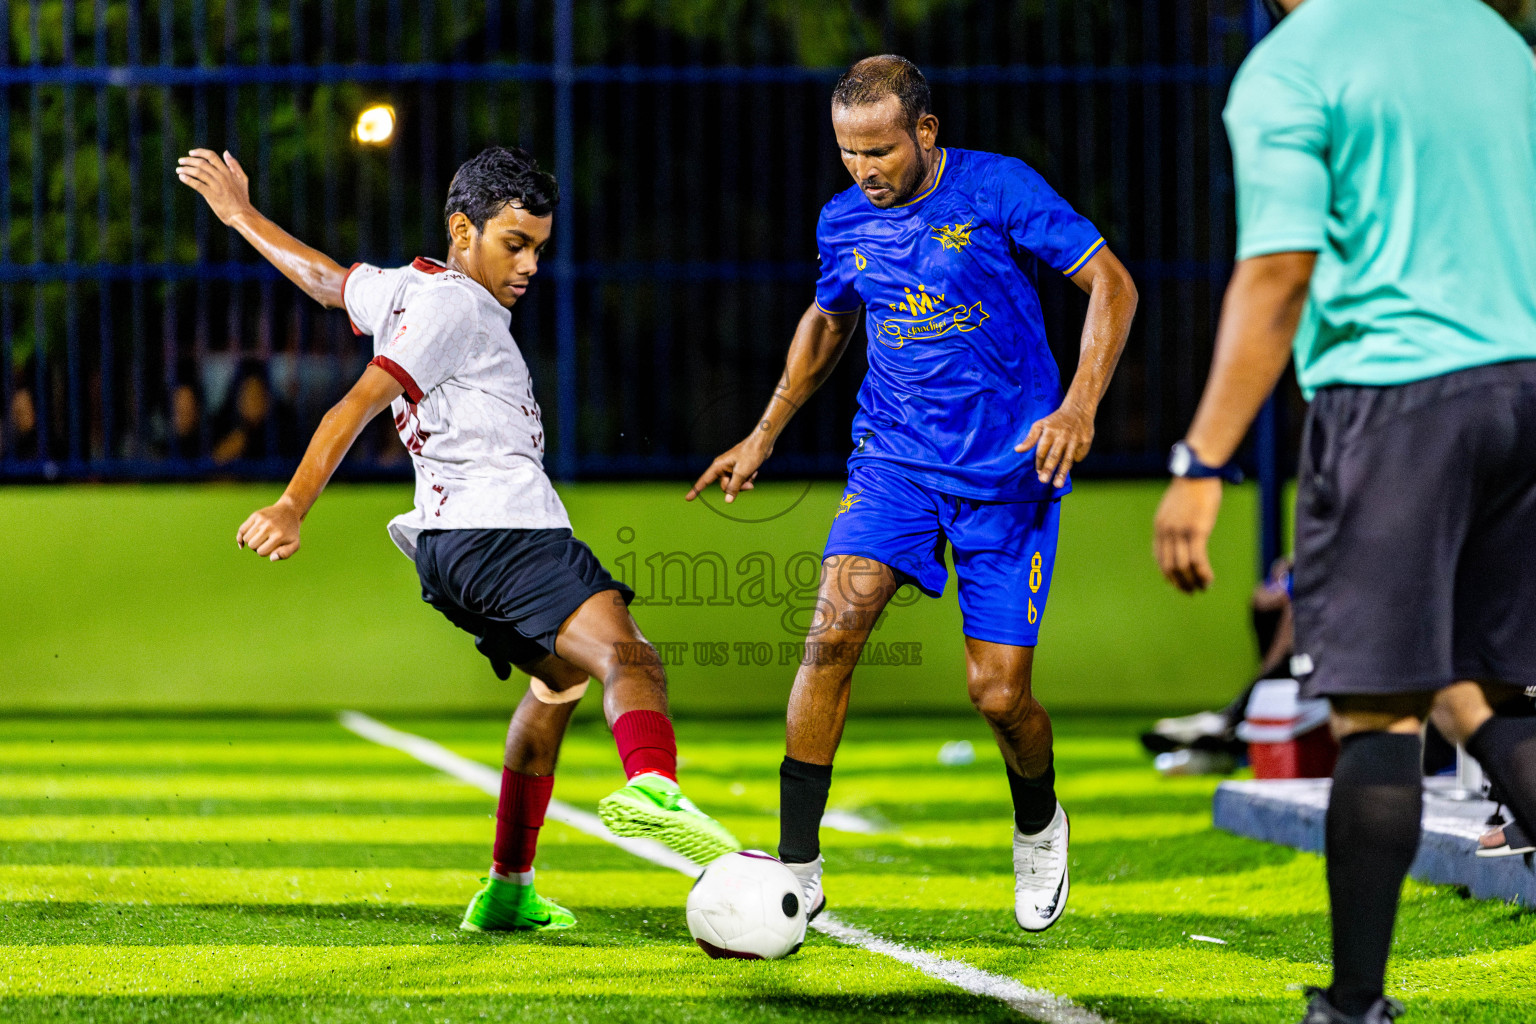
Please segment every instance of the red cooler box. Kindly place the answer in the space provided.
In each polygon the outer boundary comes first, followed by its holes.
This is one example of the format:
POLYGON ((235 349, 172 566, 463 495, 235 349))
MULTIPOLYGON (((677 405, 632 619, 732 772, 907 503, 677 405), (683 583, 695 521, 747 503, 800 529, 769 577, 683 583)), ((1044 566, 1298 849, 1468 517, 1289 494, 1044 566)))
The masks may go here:
POLYGON ((1293 679, 1260 680, 1250 696, 1244 721, 1237 726, 1237 737, 1249 745, 1249 757, 1257 779, 1323 778, 1331 776, 1339 751, 1328 727, 1329 705, 1325 699, 1299 699, 1299 683, 1293 679))

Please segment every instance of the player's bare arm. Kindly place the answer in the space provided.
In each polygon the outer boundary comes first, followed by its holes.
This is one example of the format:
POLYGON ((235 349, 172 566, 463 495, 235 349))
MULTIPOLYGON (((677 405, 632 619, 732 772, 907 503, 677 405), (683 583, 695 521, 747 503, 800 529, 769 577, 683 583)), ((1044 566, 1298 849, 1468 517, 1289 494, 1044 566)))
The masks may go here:
POLYGON ((249 197, 249 179, 237 159, 227 151, 221 156, 208 149, 194 149, 178 160, 177 178, 202 195, 221 222, 239 232, 261 255, 308 295, 327 308, 342 307, 342 286, 347 270, 325 254, 308 246, 285 231, 255 208, 249 197))
POLYGON ((762 416, 749 436, 715 459, 687 493, 685 500, 693 501, 709 484, 718 481, 727 502, 732 502, 739 491, 752 489, 757 471, 771 454, 777 438, 793 416, 826 380, 835 368, 858 324, 860 313, 834 314, 825 312, 813 303, 802 316, 791 343, 784 372, 762 416))
POLYGON ((1070 278, 1090 297, 1081 338, 1079 364, 1060 408, 1033 424, 1028 434, 1015 450, 1022 453, 1034 448, 1037 477, 1043 483, 1053 480, 1055 487, 1064 486, 1071 468, 1088 455, 1095 433, 1094 421, 1098 407, 1123 350, 1138 302, 1138 292, 1128 270, 1105 246, 1070 278))
MULTIPOLYGON (((1286 252, 1251 258, 1237 263, 1224 300, 1210 376, 1185 442, 1205 465, 1222 466, 1230 461, 1262 405, 1274 389, 1290 359, 1292 342, 1303 310, 1316 257, 1316 252, 1286 252)), ((1223 486, 1220 478, 1173 479, 1161 502, 1154 521, 1154 554, 1165 577, 1182 591, 1191 593, 1206 589, 1214 579, 1207 545, 1218 516, 1223 486)))
POLYGON ((360 433, 369 422, 403 392, 402 386, 384 370, 370 364, 350 391, 323 417, 298 468, 283 494, 275 504, 251 514, 237 532, 237 547, 251 549, 258 555, 276 561, 289 558, 299 550, 301 523, 360 433))

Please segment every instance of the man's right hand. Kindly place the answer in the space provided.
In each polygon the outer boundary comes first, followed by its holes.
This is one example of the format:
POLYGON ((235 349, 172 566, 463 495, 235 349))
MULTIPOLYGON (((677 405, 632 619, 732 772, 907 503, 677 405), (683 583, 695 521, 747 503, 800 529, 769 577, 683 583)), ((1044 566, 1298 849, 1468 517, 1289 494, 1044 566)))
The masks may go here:
POLYGON ((685 500, 692 501, 707 487, 718 480, 727 503, 733 502, 738 492, 754 489, 754 481, 760 467, 771 453, 772 447, 763 450, 757 436, 753 435, 739 443, 715 459, 706 471, 701 475, 687 494, 685 500))
POLYGON ((275 562, 289 558, 300 549, 300 515, 290 504, 280 500, 277 504, 258 510, 250 515, 237 531, 237 548, 251 548, 258 555, 275 562))
POLYGON ((249 180, 239 162, 227 151, 221 157, 209 149, 193 149, 188 155, 178 159, 177 175, 178 179, 201 194, 222 223, 231 227, 236 216, 253 211, 249 196, 249 180))

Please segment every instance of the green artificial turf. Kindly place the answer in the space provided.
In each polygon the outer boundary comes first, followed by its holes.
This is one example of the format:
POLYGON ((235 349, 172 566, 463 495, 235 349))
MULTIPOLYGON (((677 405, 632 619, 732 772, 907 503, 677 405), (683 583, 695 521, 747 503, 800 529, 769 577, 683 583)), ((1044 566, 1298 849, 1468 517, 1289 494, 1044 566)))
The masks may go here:
MULTIPOLYGON (((385 522, 411 505, 408 484, 331 487, 306 521, 303 550, 290 562, 272 565, 234 547, 235 529, 250 511, 275 499, 280 487, 255 485, 0 487, 0 561, 14 590, 0 638, 0 710, 383 710, 480 711, 512 707, 520 687, 499 683, 467 638, 421 601, 413 567, 386 538, 385 522)), ((560 488, 579 536, 640 593, 633 614, 668 662, 674 710, 681 715, 781 715, 811 607, 820 551, 841 490, 838 485, 770 482, 729 509, 762 522, 726 519, 718 497, 684 504, 681 484, 575 484, 560 488)), ((1087 482, 1065 500, 1060 552, 1036 663, 1036 689, 1050 707, 1166 713, 1226 704, 1256 664, 1246 610, 1256 551, 1251 487, 1230 488, 1213 548, 1219 582, 1198 599, 1178 594, 1159 578, 1151 557, 1150 526, 1161 484, 1087 482)), ((859 669, 852 701, 854 713, 965 710, 962 625, 952 580, 942 600, 904 591, 874 633, 869 662, 859 669)))
MULTIPOLYGON (((812 934, 802 953, 780 962, 711 962, 691 945, 681 911, 689 880, 558 823, 546 824, 537 861, 540 890, 576 911, 578 927, 552 935, 469 935, 455 927, 485 868, 493 832, 492 799, 397 752, 366 743, 328 720, 81 719, 64 717, 0 719, 0 1021, 425 1021, 1008 1021, 1020 1018, 1000 1004, 961 992, 889 959, 812 934)), ((1008 796, 999 758, 977 718, 853 720, 834 777, 830 805, 876 824, 875 835, 823 830, 831 909, 851 925, 1070 997, 1123 1024, 1288 1022, 1300 1019, 1301 985, 1327 981, 1327 906, 1320 858, 1216 832, 1208 824, 1213 779, 1159 779, 1136 746, 1130 718, 1059 716, 1056 725, 1059 793, 1073 820, 1072 896, 1064 919, 1045 935, 1027 936, 1012 924, 1008 796), (949 740, 971 740, 978 756, 969 766, 940 766, 936 752, 949 740)), ((1536 1021, 1528 980, 1536 975, 1536 915, 1502 903, 1468 900, 1453 888, 1407 884, 1388 983, 1418 1024, 1536 1021)), ((774 848, 781 726, 768 720, 680 721, 681 779, 687 792, 755 847, 774 848)), ((579 721, 566 741, 554 795, 586 810, 622 781, 611 740, 599 722, 579 721)), ((395 718, 387 721, 491 765, 500 759, 503 718, 395 718)))

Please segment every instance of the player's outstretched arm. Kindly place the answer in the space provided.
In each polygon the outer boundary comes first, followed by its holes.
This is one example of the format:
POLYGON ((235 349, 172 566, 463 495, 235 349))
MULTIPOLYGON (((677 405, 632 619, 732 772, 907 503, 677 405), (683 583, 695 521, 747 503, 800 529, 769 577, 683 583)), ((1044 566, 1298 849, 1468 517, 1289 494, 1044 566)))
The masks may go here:
MULTIPOLYGON (((1225 294, 1210 375, 1185 441, 1200 461, 1211 466, 1224 466, 1233 458, 1255 416, 1283 374, 1291 356, 1291 346, 1305 304, 1316 259, 1316 252, 1284 252, 1256 257, 1238 262, 1225 294)), ((1220 478, 1174 478, 1165 493, 1154 519, 1154 555, 1164 576, 1185 593, 1206 589, 1214 579, 1206 545, 1216 523, 1223 492, 1220 478)))
POLYGON ((403 388, 392 376, 371 364, 346 396, 328 411, 318 427, 295 474, 277 503, 252 513, 237 531, 237 547, 250 549, 274 562, 291 557, 300 548, 300 525, 357 437, 369 421, 403 393, 403 388))
POLYGON ((1060 407, 1054 413, 1036 422, 1015 450, 1022 453, 1033 448, 1039 482, 1063 486, 1073 465, 1087 456, 1094 438, 1096 412, 1125 345, 1138 300, 1136 287, 1124 265, 1104 246, 1070 278, 1090 296, 1082 334, 1078 367, 1060 407))
POLYGON ((830 375, 840 359, 858 323, 859 313, 828 314, 813 303, 802 316, 791 343, 784 372, 759 422, 748 437, 714 460, 684 497, 691 502, 711 483, 718 482, 729 504, 740 490, 751 490, 757 471, 771 454, 777 438, 792 417, 830 375))
POLYGON ((195 149, 178 160, 177 178, 202 195, 221 222, 237 231, 287 278, 328 309, 343 306, 342 287, 347 271, 328 256, 302 243, 255 209, 250 200, 248 178, 238 161, 227 151, 221 156, 208 149, 195 149))

